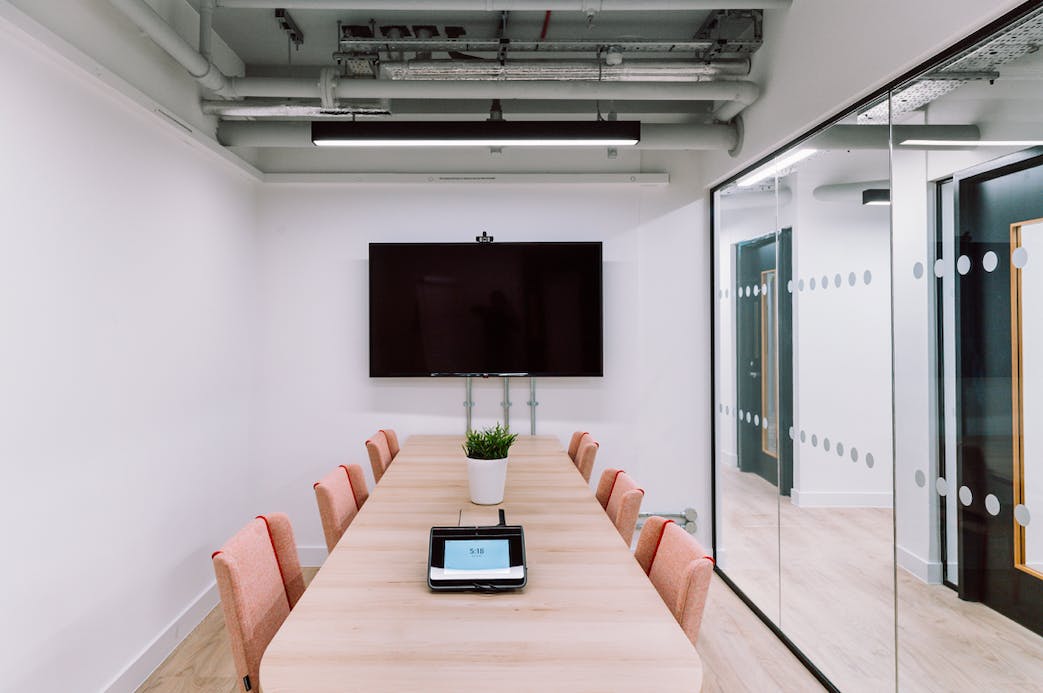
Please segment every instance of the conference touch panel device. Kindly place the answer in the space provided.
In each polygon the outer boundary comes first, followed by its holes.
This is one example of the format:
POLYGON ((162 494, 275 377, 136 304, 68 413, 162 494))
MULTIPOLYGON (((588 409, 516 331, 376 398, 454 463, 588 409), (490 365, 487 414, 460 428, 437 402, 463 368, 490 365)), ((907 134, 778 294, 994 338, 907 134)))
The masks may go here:
POLYGON ((501 524, 494 526, 462 527, 431 527, 428 572, 428 584, 430 589, 440 591, 492 591, 520 589, 525 586, 527 579, 524 551, 524 537, 522 526, 501 524))

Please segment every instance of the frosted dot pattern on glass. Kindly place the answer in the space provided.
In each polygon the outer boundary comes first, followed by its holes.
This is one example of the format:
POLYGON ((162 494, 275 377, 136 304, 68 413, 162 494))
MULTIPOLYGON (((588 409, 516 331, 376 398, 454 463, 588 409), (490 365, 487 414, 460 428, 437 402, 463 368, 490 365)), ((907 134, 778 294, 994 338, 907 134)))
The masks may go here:
POLYGON ((759 414, 754 414, 753 421, 754 424, 759 426, 760 424, 760 418, 759 414))
POLYGON ((747 423, 751 423, 751 416, 750 412, 746 412, 745 416, 745 420, 747 423))
POLYGON ((838 456, 842 457, 844 452, 844 447, 842 443, 841 442, 837 442, 835 446, 836 452, 838 456))
POLYGON ((793 440, 794 438, 794 427, 790 425, 788 433, 790 439, 793 440))
POLYGON ((798 283, 798 291, 804 291, 805 285, 804 279, 800 279, 798 283))
POLYGON ((854 272, 850 272, 848 276, 848 282, 849 286, 854 287, 857 282, 857 276, 854 272))
POLYGON ((813 291, 816 287, 816 280, 813 276, 809 281, 809 289, 813 291))
POLYGON ((841 276, 838 272, 834 277, 834 285, 837 289, 838 288, 842 285, 842 278, 841 276))
POLYGON ((919 279, 923 277, 924 271, 924 265, 920 262, 916 262, 913 267, 913 274, 914 278, 919 279))
POLYGON ((1029 259, 1027 250, 1023 247, 1019 247, 1012 252, 1011 261, 1015 268, 1022 269, 1028 264, 1029 259))
POLYGON ((760 293, 760 286, 756 284, 753 288, 753 295, 757 297, 760 293))
POLYGON ((938 495, 943 497, 947 496, 948 492, 948 485, 946 479, 942 477, 938 477, 935 483, 935 487, 938 495))
POLYGON ((926 476, 922 470, 917 470, 914 475, 915 482, 918 487, 923 488, 926 484, 926 476))
POLYGON ((740 419, 744 418, 744 410, 740 408, 738 411, 738 415, 740 419))
POLYGON ((946 264, 944 258, 940 258, 935 261, 934 266, 934 273, 936 277, 941 278, 945 276, 946 270, 946 264))
POLYGON ((863 280, 865 285, 869 285, 872 280, 872 275, 871 271, 867 269, 863 274, 863 280))
POLYGON ((973 499, 973 495, 970 489, 965 485, 960 487, 958 494, 959 500, 964 506, 968 506, 972 503, 973 499))
POLYGON ((793 292, 793 281, 792 279, 787 281, 787 290, 790 294, 791 293, 793 292))
POLYGON ((831 443, 829 438, 828 437, 823 439, 823 447, 824 451, 828 452, 831 448, 831 443))
POLYGON ((1028 507, 1023 504, 1018 504, 1014 509, 1014 516, 1015 520, 1020 526, 1024 527, 1028 526, 1031 520, 1031 515, 1028 507))
POLYGON ((987 272, 992 272, 998 267, 998 255, 993 251, 989 251, 984 254, 982 261, 982 267, 987 272))
POLYGON ((969 257, 965 255, 961 255, 957 261, 957 270, 960 275, 966 275, 970 271, 971 267, 971 261, 969 257))
POLYGON ((768 426, 768 420, 766 417, 762 419, 762 428, 766 430, 767 430, 768 426))
POLYGON ((875 460, 873 454, 868 452, 865 456, 865 463, 868 468, 873 468, 875 464, 875 460))
POLYGON ((1000 510, 1000 503, 997 497, 993 494, 988 494, 985 499, 985 507, 989 514, 995 516, 999 514, 1000 510))
POLYGON ((811 443, 813 447, 817 447, 818 445, 818 438, 816 434, 811 435, 811 443))
POLYGON ((829 280, 828 276, 824 275, 823 276, 821 280, 821 285, 823 289, 827 289, 829 286, 829 280))
POLYGON ((728 405, 726 405, 725 408, 724 412, 726 415, 730 415, 730 409, 728 405))
POLYGON ((850 451, 850 457, 853 462, 857 462, 859 458, 859 452, 856 447, 852 447, 850 451))
POLYGON ((800 440, 802 443, 806 442, 806 433, 803 429, 800 433, 800 440))
POLYGON ((768 291, 767 285, 762 283, 761 286, 761 293, 767 295, 768 291))

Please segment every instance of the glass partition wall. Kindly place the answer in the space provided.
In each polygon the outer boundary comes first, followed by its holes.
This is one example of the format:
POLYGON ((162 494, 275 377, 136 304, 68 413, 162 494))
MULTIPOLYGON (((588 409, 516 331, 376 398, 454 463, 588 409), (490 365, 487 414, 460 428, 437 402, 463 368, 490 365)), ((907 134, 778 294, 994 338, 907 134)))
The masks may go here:
POLYGON ((1043 350, 1043 50, 1043 10, 1036 4, 936 63, 714 192, 715 344, 715 547, 719 569, 835 688, 845 691, 1043 690, 1043 370, 1032 363, 1043 350))

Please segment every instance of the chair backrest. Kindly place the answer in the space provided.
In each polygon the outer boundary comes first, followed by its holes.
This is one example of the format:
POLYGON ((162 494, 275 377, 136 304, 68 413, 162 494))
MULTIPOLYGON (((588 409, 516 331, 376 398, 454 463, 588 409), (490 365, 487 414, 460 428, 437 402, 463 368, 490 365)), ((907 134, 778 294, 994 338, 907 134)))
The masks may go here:
POLYGON ((590 435, 584 431, 576 431, 572 434, 568 448, 568 456, 575 462, 577 452, 581 438, 585 435, 590 435))
POLYGON ((601 505, 603 509, 607 507, 608 503, 617 475, 621 470, 613 468, 606 468, 601 475, 597 488, 594 495, 601 505))
POLYGON ((696 643, 711 581, 714 562, 697 540, 673 522, 654 515, 646 520, 638 540, 635 556, 693 645, 696 643))
POLYGON ((384 433, 388 446, 392 462, 400 450, 400 446, 396 432, 392 429, 380 429, 380 432, 384 433))
POLYGON ((574 461, 575 465, 583 477, 585 481, 589 482, 594 463, 599 445, 587 432, 581 438, 574 461))
POLYGON ((383 431, 379 431, 370 438, 365 443, 369 457, 374 477, 374 483, 378 482, 383 475, 387 468, 391 464, 392 458, 387 437, 383 431))
POLYGON ((304 591, 304 584, 291 525, 286 514, 274 513, 257 517, 238 532, 212 555, 212 559, 235 664, 243 690, 252 691, 259 688, 259 667, 262 655, 272 638, 304 591))
POLYGON ((609 493, 609 500, 605 508, 607 514, 628 546, 632 543, 637 520, 644 494, 644 490, 639 487, 629 475, 620 470, 616 475, 609 493))
POLYGON ((313 484, 328 551, 331 552, 368 497, 363 470, 359 465, 341 465, 313 484))

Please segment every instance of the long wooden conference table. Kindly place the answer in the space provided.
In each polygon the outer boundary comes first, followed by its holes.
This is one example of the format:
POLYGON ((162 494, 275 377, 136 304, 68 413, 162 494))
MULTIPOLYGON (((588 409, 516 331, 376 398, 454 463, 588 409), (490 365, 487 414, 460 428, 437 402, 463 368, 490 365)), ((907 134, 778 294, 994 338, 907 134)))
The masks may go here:
POLYGON ((266 650, 259 674, 264 693, 371 691, 677 691, 699 691, 703 671, 699 657, 563 449, 554 437, 520 437, 511 449, 504 503, 485 508, 469 503, 466 464, 459 436, 414 436, 409 439, 266 650), (426 584, 429 527, 497 523, 496 507, 505 508, 508 524, 523 524, 529 584, 522 591, 505 593, 432 593, 426 584))

